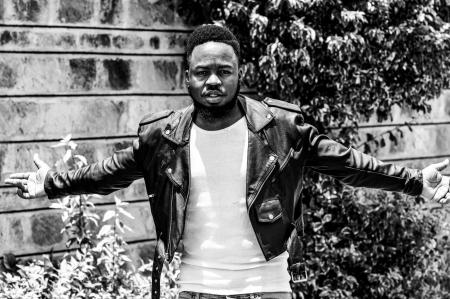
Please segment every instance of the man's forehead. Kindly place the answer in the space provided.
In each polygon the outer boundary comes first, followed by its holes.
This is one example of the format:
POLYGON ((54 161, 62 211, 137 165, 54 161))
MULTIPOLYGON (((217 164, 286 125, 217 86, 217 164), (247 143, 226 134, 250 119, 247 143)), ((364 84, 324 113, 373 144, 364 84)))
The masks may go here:
POLYGON ((233 47, 225 43, 212 41, 196 46, 193 50, 190 59, 191 66, 213 63, 220 63, 232 65, 237 64, 238 60, 237 56, 234 51, 233 47))

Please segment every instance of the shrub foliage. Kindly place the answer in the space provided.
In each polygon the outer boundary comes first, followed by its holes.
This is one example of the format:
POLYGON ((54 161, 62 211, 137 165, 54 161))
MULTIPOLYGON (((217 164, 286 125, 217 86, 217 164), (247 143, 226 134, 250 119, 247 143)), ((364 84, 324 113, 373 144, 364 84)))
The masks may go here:
MULTIPOLYGON (((243 52, 242 63, 246 85, 257 89, 260 94, 299 104, 310 121, 316 124, 321 132, 326 132, 329 127, 357 125, 358 121, 366 119, 375 114, 380 121, 388 120, 393 105, 408 106, 417 111, 429 112, 430 107, 427 101, 440 94, 442 88, 448 88, 450 80, 450 27, 441 17, 447 9, 446 2, 425 0, 409 1, 399 0, 353 1, 331 0, 282 0, 260 1, 252 0, 228 1, 187 0, 182 2, 180 9, 190 21, 223 23, 233 31, 241 41, 243 52)), ((344 137, 343 142, 352 141, 344 137)))
MULTIPOLYGON (((114 298, 146 298, 151 296, 151 283, 152 261, 140 261, 140 266, 136 269, 128 255, 127 244, 122 236, 133 229, 124 224, 124 218, 135 219, 126 209, 128 203, 115 197, 115 204, 113 208, 101 214, 95 208, 93 201, 98 196, 94 195, 66 196, 52 203, 50 207, 61 211, 61 215, 64 225, 61 233, 66 235, 68 252, 61 258, 50 255, 38 260, 17 260, 12 253, 6 254, 0 264, 0 298, 4 299, 41 298, 56 298, 60 299, 85 298, 99 299, 114 298)), ((56 162, 56 169, 77 169, 88 164, 84 156, 76 154, 77 144, 68 136, 52 147, 62 147, 66 150, 64 156, 56 162)), ((180 255, 177 254, 171 264, 165 264, 161 281, 161 293, 163 298, 176 298, 178 291, 176 281, 179 273, 180 255)))
MULTIPOLYGON (((379 146, 385 146, 385 137, 394 142, 402 133, 398 127, 381 136, 367 135, 365 142, 359 145, 358 124, 374 116, 380 121, 390 120, 392 106, 407 107, 416 113, 429 113, 429 102, 450 84, 450 33, 448 1, 363 0, 359 1, 331 0, 272 0, 268 1, 248 0, 233 1, 225 0, 184 0, 179 10, 188 22, 224 24, 236 34, 242 43, 242 67, 246 86, 255 89, 260 95, 273 97, 300 105, 307 121, 315 125, 321 133, 333 133, 333 137, 342 143, 374 153, 379 146)), ((303 239, 309 280, 294 287, 297 296, 308 298, 450 298, 450 290, 447 237, 437 237, 448 233, 438 212, 407 197, 393 194, 357 191, 340 185, 331 179, 310 172, 303 195, 306 235, 303 239)))

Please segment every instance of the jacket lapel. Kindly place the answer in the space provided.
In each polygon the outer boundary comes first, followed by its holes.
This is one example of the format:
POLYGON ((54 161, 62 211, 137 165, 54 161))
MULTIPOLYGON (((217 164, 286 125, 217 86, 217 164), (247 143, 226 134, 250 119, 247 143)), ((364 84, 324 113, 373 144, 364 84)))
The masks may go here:
POLYGON ((274 120, 274 116, 268 108, 260 102, 244 97, 239 97, 240 104, 245 114, 249 131, 247 161, 247 206, 249 211, 262 188, 277 164, 278 160, 278 156, 269 145, 269 144, 263 129, 271 124, 274 120))
MULTIPOLYGON (((272 150, 262 129, 270 125, 274 118, 274 116, 269 109, 260 102, 240 95, 238 98, 238 102, 245 115, 249 132, 248 142, 247 165, 247 206, 249 210, 264 184, 276 166, 279 158, 277 154, 272 150)), ((190 105, 173 118, 163 132, 163 136, 174 145, 174 149, 167 157, 165 172, 167 176, 175 186, 179 188, 186 201, 189 193, 190 165, 189 160, 189 147, 190 131, 192 126, 194 107, 190 105)))
POLYGON ((189 164, 189 143, 190 131, 192 124, 192 115, 194 108, 192 104, 180 112, 167 126, 163 133, 164 137, 173 144, 173 150, 171 150, 166 162, 165 173, 169 179, 180 191, 186 202, 188 196, 189 188, 190 165, 189 164))

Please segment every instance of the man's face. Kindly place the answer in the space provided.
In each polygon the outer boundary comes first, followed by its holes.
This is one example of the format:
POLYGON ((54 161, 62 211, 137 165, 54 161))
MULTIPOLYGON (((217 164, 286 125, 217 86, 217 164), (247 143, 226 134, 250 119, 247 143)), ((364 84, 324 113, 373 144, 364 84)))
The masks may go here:
POLYGON ((239 83, 239 76, 238 59, 233 49, 230 45, 223 43, 213 41, 196 46, 193 50, 189 60, 189 69, 186 74, 187 81, 189 92, 196 106, 211 111, 217 111, 234 104, 236 94, 237 94, 239 83))

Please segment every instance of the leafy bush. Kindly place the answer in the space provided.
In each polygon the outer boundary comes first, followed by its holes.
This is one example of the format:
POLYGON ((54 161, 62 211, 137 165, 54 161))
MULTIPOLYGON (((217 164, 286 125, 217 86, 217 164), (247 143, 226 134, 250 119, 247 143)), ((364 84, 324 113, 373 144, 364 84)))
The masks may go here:
MULTIPOLYGON (((152 262, 144 263, 136 270, 127 254, 127 245, 123 238, 124 231, 131 231, 130 227, 126 226, 123 221, 124 217, 134 218, 126 209, 127 203, 116 197, 114 209, 106 211, 101 218, 92 201, 97 195, 81 195, 79 196, 69 196, 52 203, 50 207, 61 210, 61 216, 65 226, 61 232, 67 235, 67 241, 66 246, 72 251, 65 254, 61 260, 50 256, 45 256, 40 260, 27 260, 18 262, 12 254, 4 255, 3 262, 6 271, 0 273, 0 290, 1 298, 9 299, 22 298, 128 298, 132 297, 143 298, 150 296, 151 292, 151 284, 152 262)), ((161 293, 163 298, 176 298, 178 292, 176 281, 179 273, 180 255, 177 254, 171 264, 166 264, 163 270, 161 282, 161 293)), ((53 147, 64 147, 66 152, 63 158, 56 163, 56 167, 62 169, 76 169, 87 165, 85 157, 74 154, 77 146, 68 136, 53 147)))
POLYGON ((413 198, 394 193, 378 192, 363 190, 357 190, 347 187, 341 192, 336 192, 332 186, 326 186, 332 181, 328 180, 316 185, 315 195, 305 213, 305 231, 306 263, 310 278, 307 283, 294 286, 294 290, 303 298, 330 298, 450 298, 450 255, 448 237, 443 237, 438 234, 449 230, 443 231, 443 217, 447 216, 439 204, 423 206, 415 202, 413 198))
POLYGON ((229 1, 186 0, 181 3, 180 14, 190 21, 224 23, 238 36, 242 47, 242 63, 246 85, 257 90, 260 95, 269 96, 298 104, 302 107, 308 121, 316 125, 321 132, 326 133, 330 127, 349 127, 341 131, 340 141, 349 145, 355 141, 357 123, 374 115, 381 121, 389 119, 392 105, 410 106, 415 111, 429 112, 430 107, 427 101, 440 94, 441 90, 450 86, 450 26, 440 17, 447 8, 445 1, 420 0, 416 1, 393 0, 361 1, 317 0, 277 0, 265 1, 251 0, 229 1))
MULTIPOLYGON (((269 96, 300 105, 307 121, 317 127, 321 133, 333 133, 333 137, 344 144, 362 148, 365 152, 374 153, 379 146, 385 146, 385 136, 394 142, 402 132, 398 127, 380 136, 367 135, 366 141, 362 143, 358 134, 358 123, 375 116, 380 121, 391 119, 391 110, 394 105, 410 108, 413 112, 426 113, 430 111, 429 102, 450 84, 450 27, 448 15, 448 1, 363 0, 359 1, 327 0, 239 0, 186 0, 181 3, 180 13, 188 22, 224 24, 238 36, 242 47, 242 65, 245 85, 256 90, 260 96, 269 96)), ((367 192, 357 196, 357 192, 330 179, 308 172, 303 193, 306 235, 303 239, 309 276, 307 283, 294 286, 297 297, 316 298, 450 298, 449 244, 447 237, 448 233, 438 212, 424 209, 411 198, 392 194, 367 192)))

